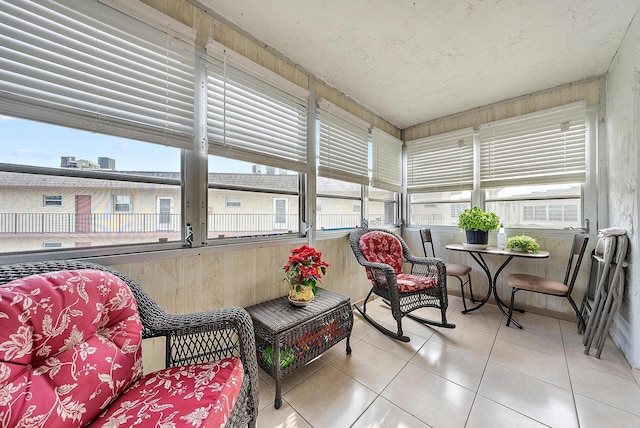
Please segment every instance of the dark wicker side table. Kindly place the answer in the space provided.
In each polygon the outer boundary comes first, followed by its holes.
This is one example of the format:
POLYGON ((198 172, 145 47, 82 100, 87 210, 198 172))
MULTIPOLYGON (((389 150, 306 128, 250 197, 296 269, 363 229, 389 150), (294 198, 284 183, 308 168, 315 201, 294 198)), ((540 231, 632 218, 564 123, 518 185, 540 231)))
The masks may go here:
POLYGON ((275 409, 281 408, 281 380, 324 352, 346 337, 346 354, 352 353, 349 341, 353 325, 353 314, 349 298, 327 290, 320 288, 314 299, 307 307, 294 307, 285 296, 251 306, 246 308, 253 320, 255 333, 258 364, 276 381, 276 392, 274 404, 275 409))

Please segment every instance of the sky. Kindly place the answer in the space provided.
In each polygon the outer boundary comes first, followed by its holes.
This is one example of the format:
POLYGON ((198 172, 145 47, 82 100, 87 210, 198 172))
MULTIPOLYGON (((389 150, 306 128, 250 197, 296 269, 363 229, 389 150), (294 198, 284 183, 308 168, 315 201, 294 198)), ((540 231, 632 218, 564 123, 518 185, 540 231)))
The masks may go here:
POLYGON ((178 149, 105 135, 37 122, 0 116, 0 162, 27 165, 53 167, 60 167, 61 156, 68 156, 97 162, 99 157, 108 157, 116 160, 116 170, 128 170, 179 171, 180 165, 180 150, 178 149))

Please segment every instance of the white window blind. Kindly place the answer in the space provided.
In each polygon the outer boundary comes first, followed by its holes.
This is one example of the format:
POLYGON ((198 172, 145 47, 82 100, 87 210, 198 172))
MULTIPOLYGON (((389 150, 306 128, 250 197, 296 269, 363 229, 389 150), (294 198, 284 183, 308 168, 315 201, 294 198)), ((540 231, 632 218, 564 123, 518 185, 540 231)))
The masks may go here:
POLYGON ((585 102, 578 102, 567 105, 485 124, 480 127, 480 180, 482 188, 528 184, 584 183, 586 179, 586 109, 585 102))
POLYGON ((193 147, 194 46, 195 31, 141 3, 121 0, 110 0, 103 2, 85 0, 37 1, 11 0, 0 2, 0 112, 24 118, 50 122, 98 132, 180 147, 193 147), (111 6, 126 8, 125 13, 111 6))
POLYGON ((319 164, 318 175, 325 177, 366 185, 369 183, 368 170, 368 152, 369 130, 370 125, 366 122, 325 100, 321 98, 318 103, 319 107, 320 131, 319 164))
POLYGON ((207 132, 209 143, 209 153, 217 155, 307 173, 307 117, 308 91, 245 58, 213 40, 209 40, 207 47, 207 89, 208 93, 207 132))
POLYGON ((473 127, 409 141, 407 143, 407 192, 412 193, 460 191, 473 189, 473 127))
POLYGON ((383 131, 378 128, 373 128, 372 133, 372 176, 371 185, 374 187, 397 192, 402 192, 402 141, 383 131))

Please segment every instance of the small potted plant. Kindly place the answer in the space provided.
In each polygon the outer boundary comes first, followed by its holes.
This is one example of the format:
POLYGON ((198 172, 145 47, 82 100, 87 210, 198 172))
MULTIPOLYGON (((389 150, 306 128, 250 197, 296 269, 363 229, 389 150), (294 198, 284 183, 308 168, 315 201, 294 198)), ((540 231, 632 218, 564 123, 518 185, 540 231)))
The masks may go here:
POLYGON ((288 298, 295 306, 304 306, 310 302, 315 296, 318 286, 321 282, 321 278, 325 274, 329 264, 321 260, 321 253, 314 248, 304 245, 300 247, 292 250, 287 262, 283 267, 285 278, 290 284, 288 298))
POLYGON ((506 245, 509 251, 521 251, 527 253, 536 253, 540 250, 540 246, 535 239, 529 236, 525 235, 519 235, 508 238, 506 245))
POLYGON ((488 235, 489 231, 498 229, 500 225, 500 217, 495 213, 488 211, 484 211, 478 207, 472 207, 474 208, 464 210, 458 217, 458 226, 461 230, 465 230, 468 244, 481 245, 486 245, 488 242, 488 235))

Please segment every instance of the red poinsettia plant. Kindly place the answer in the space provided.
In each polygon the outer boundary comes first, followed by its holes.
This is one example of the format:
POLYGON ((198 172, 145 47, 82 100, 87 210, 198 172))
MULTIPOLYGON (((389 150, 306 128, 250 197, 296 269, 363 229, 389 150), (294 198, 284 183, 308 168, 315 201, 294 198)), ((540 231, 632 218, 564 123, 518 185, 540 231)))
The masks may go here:
POLYGON ((292 290, 299 293, 306 288, 310 288, 314 296, 317 291, 317 284, 321 282, 321 277, 326 274, 326 270, 329 266, 329 264, 321 260, 321 253, 315 249, 306 245, 292 250, 287 263, 282 267, 285 273, 285 277, 292 286, 292 290))

